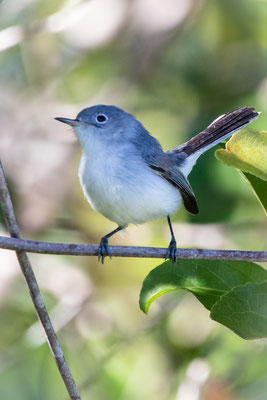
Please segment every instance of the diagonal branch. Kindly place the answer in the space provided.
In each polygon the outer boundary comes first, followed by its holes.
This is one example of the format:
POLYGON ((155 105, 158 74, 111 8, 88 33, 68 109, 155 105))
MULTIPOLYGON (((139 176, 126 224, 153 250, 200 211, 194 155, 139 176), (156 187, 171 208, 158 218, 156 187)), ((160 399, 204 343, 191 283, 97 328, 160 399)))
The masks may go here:
MULTIPOLYGON (((65 359, 50 319, 41 295, 36 278, 27 255, 23 248, 19 249, 16 249, 16 253, 22 272, 24 276, 30 292, 35 309, 46 334, 47 340, 65 385, 72 400, 80 400, 81 398, 75 383, 65 359)), ((18 240, 22 241, 20 230, 16 220, 12 203, 7 186, 1 162, 0 163, 0 201, 7 226, 8 229, 12 238, 8 240, 18 240)))
MULTIPOLYGON (((34 241, 17 238, 11 238, 0 236, 0 248, 18 251, 22 250, 27 252, 47 254, 86 256, 98 256, 98 245, 77 244, 57 243, 34 241)), ((227 250, 195 249, 177 249, 177 259, 195 259, 218 260, 229 260, 252 261, 262 262, 267 261, 267 251, 249 251, 227 250)), ((165 258, 167 248, 144 247, 124 246, 109 246, 113 257, 120 257, 165 258)))

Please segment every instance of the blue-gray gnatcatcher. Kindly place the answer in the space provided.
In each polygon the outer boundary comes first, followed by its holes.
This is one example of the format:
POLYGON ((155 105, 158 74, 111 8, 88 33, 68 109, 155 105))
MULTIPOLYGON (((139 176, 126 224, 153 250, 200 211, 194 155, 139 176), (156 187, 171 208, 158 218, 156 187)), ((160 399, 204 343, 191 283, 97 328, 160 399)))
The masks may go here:
POLYGON ((257 118, 259 114, 254 108, 246 107, 241 107, 219 117, 204 130, 187 142, 171 150, 164 152, 158 140, 151 136, 139 121, 132 115, 115 106, 97 105, 80 111, 76 119, 60 118, 55 119, 73 127, 83 150, 79 168, 79 179, 85 195, 91 206, 108 219, 117 223, 119 227, 103 237, 100 242, 99 249, 99 258, 103 262, 105 256, 110 255, 108 244, 108 240, 112 235, 126 227, 129 223, 138 224, 163 217, 167 217, 171 235, 171 240, 165 257, 176 261, 176 242, 172 228, 170 216, 175 213, 183 201, 186 210, 193 214, 198 214, 198 208, 196 199, 187 177, 199 156, 207 150, 233 134, 257 118))

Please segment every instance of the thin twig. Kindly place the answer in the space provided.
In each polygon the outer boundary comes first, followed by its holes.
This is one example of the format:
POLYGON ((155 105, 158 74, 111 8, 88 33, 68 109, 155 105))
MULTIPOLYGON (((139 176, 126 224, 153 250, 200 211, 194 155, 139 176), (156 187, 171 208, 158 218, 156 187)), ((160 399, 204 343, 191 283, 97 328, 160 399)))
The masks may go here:
MULTIPOLYGON (((98 245, 77 244, 57 243, 25 240, 0 236, 0 248, 18 251, 24 251, 33 253, 66 255, 87 256, 98 256, 98 245)), ((218 260, 229 260, 252 261, 263 262, 267 261, 267 251, 249 251, 227 250, 195 249, 177 249, 177 259, 195 259, 218 260)), ((110 246, 111 255, 115 257, 165 258, 167 248, 149 247, 119 246, 110 246)))
MULTIPOLYGON (((27 255, 23 248, 19 249, 16 249, 16 254, 23 274, 27 283, 35 309, 46 334, 47 340, 63 380, 71 399, 74 400, 81 400, 79 393, 64 356, 59 343, 41 295, 34 273, 27 255)), ((7 227, 12 238, 8 240, 18 240, 23 242, 20 230, 16 220, 12 203, 9 193, 4 174, 1 162, 0 163, 0 200, 7 227)))

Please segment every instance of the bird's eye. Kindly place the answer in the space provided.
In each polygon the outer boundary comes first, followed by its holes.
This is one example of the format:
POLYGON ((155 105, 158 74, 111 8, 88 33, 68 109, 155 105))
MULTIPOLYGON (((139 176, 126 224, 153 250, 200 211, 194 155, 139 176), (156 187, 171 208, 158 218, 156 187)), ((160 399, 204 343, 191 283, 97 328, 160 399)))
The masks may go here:
POLYGON ((105 124, 108 120, 108 117, 104 114, 98 114, 96 117, 96 121, 101 124, 105 124))

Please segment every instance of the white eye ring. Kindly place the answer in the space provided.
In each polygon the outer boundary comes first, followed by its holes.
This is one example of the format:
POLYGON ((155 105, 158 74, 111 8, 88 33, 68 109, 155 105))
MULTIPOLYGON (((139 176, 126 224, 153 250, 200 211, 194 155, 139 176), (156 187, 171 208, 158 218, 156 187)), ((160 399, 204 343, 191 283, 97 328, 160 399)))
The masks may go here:
POLYGON ((101 113, 97 115, 96 115, 95 119, 97 120, 95 121, 99 124, 103 124, 107 123, 108 119, 108 118, 105 114, 101 113))

